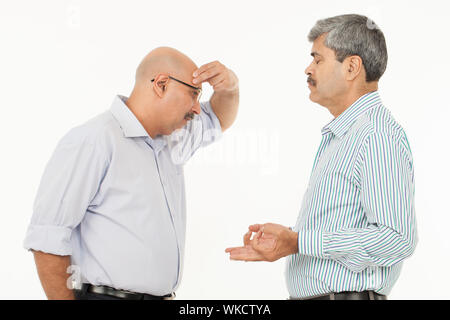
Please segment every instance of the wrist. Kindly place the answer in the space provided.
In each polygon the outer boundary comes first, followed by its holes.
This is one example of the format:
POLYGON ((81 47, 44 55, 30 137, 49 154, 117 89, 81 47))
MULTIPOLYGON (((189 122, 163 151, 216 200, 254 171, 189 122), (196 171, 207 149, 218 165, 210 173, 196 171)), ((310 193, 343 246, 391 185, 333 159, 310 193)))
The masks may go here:
POLYGON ((234 86, 233 86, 226 88, 222 88, 218 90, 214 90, 214 93, 222 96, 233 97, 239 96, 239 85, 237 84, 234 86))
POLYGON ((289 247, 290 249, 289 254, 294 254, 298 253, 298 233, 294 231, 289 230, 289 247))

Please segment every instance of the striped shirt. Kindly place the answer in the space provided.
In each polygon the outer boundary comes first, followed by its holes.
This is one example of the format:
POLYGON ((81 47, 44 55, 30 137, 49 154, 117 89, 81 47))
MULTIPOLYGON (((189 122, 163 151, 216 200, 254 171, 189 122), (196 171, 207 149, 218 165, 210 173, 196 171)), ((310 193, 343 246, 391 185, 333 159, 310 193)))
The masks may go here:
POLYGON ((400 273, 403 260, 412 255, 417 243, 416 225, 414 203, 414 181, 413 162, 410 148, 404 131, 381 102, 379 93, 375 91, 362 96, 341 114, 322 129, 322 140, 314 162, 309 184, 304 196, 302 205, 294 230, 299 233, 298 240, 299 253, 287 257, 286 272, 286 281, 291 298, 304 298, 336 292, 373 290, 380 294, 389 294, 400 273))

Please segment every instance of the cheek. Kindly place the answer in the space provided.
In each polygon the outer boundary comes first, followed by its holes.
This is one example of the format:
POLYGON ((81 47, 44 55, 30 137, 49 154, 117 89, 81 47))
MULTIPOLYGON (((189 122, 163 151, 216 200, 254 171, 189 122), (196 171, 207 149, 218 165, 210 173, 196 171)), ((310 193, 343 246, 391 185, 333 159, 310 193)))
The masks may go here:
POLYGON ((344 72, 342 67, 337 67, 339 68, 336 68, 332 76, 333 81, 335 89, 335 92, 339 91, 340 92, 346 88, 345 72, 344 72))
POLYGON ((321 90, 324 90, 328 92, 332 92, 338 90, 342 86, 344 79, 342 72, 342 68, 339 66, 331 66, 326 69, 328 70, 323 70, 322 76, 321 79, 318 84, 318 88, 320 86, 321 90))
POLYGON ((192 97, 186 97, 182 106, 181 110, 183 110, 183 115, 184 115, 189 112, 191 112, 194 105, 192 97))
POLYGON ((174 105, 176 105, 179 112, 183 112, 184 110, 188 110, 184 112, 188 112, 192 106, 192 97, 191 97, 187 94, 181 93, 177 95, 175 100, 174 101, 174 105))
POLYGON ((171 118, 174 120, 180 119, 180 115, 184 117, 184 114, 190 110, 189 107, 189 103, 191 102, 185 95, 181 94, 179 94, 171 96, 169 104, 171 106, 167 108, 167 112, 169 113, 171 118))
POLYGON ((321 64, 322 65, 317 65, 315 69, 314 77, 317 81, 317 86, 318 90, 320 88, 326 87, 330 79, 330 69, 327 65, 321 64))

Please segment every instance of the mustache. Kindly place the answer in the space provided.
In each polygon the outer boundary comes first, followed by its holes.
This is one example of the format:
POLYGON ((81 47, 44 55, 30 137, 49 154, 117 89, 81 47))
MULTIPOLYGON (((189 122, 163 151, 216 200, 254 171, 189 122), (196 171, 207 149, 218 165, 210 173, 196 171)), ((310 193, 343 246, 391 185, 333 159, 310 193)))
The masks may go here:
POLYGON ((310 75, 307 80, 307 83, 311 84, 312 86, 316 86, 317 82, 313 79, 312 78, 310 75))
POLYGON ((192 120, 194 118, 195 114, 195 113, 192 112, 188 112, 184 117, 184 119, 188 120, 192 120))

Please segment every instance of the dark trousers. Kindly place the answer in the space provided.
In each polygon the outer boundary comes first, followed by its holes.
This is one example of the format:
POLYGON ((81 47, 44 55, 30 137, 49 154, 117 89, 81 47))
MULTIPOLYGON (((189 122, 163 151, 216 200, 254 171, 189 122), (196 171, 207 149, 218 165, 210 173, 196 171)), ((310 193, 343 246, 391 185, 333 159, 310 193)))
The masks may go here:
POLYGON ((123 299, 116 297, 113 296, 100 294, 88 292, 83 290, 73 290, 75 297, 76 300, 123 300, 123 299))
POLYGON ((325 295, 306 298, 301 299, 295 298, 289 298, 292 300, 387 300, 387 296, 379 294, 373 291, 364 291, 362 292, 348 292, 332 293, 325 295))

